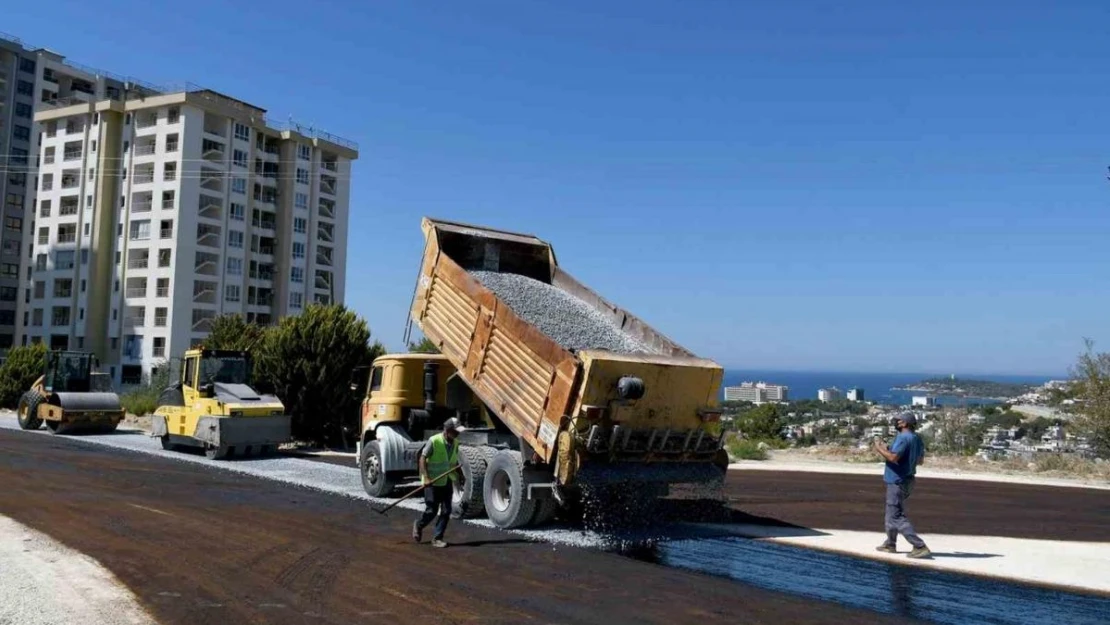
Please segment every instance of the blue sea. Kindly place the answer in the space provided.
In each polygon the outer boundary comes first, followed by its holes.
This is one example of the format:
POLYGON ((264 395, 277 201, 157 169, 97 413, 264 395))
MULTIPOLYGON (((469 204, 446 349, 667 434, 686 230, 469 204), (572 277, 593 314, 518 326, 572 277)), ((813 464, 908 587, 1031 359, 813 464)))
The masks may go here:
MULTIPOLYGON (((865 400, 884 404, 907 405, 911 403, 912 396, 925 394, 920 392, 890 390, 894 387, 911 385, 928 378, 945 377, 936 374, 920 373, 896 374, 874 373, 779 371, 761 371, 726 369, 723 386, 736 386, 745 381, 784 385, 788 387, 788 400, 816 399, 818 390, 822 388, 835 387, 846 393, 849 388, 864 388, 865 400)), ((1042 384, 1051 379, 1061 379, 1066 376, 1027 376, 972 374, 956 374, 956 378, 995 381, 1000 382, 1042 384)), ((979 404, 999 403, 993 399, 937 396, 937 404, 944 405, 979 404)))

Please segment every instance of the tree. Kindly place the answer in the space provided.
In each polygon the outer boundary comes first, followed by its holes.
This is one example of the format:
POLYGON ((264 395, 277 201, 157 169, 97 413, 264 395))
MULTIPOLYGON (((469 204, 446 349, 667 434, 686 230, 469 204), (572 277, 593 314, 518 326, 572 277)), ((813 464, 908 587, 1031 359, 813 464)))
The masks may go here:
POLYGON ((737 420, 738 428, 746 438, 758 440, 781 439, 783 423, 781 409, 777 404, 762 404, 740 415, 737 420))
POLYGON ((1073 391, 1077 401, 1073 409, 1076 413, 1075 425, 1077 432, 1086 436, 1096 456, 1102 458, 1110 458, 1110 353, 1097 353, 1093 351, 1093 341, 1086 339, 1085 344, 1085 352, 1079 356, 1077 364, 1072 368, 1072 376, 1075 381, 1073 391))
POLYGON ((266 327, 253 323, 248 322, 240 315, 231 313, 218 316, 212 320, 210 332, 204 340, 204 346, 210 349, 233 350, 253 350, 260 346, 267 331, 266 327))
POLYGON ((266 332, 257 355, 259 382, 269 387, 283 402, 292 418, 293 437, 299 440, 315 444, 329 445, 343 440, 345 430, 357 416, 358 396, 351 388, 353 372, 369 365, 382 351, 380 343, 370 344, 370 331, 365 321, 344 306, 312 304, 300 315, 285 317, 280 324, 266 332))
POLYGON ((11 408, 16 408, 20 398, 31 386, 37 378, 43 374, 47 350, 45 344, 40 342, 25 346, 18 346, 10 348, 4 364, 0 366, 0 407, 11 408))
POLYGON ((425 337, 418 343, 409 343, 409 352, 414 353, 421 353, 436 354, 441 353, 437 345, 427 337, 425 337))

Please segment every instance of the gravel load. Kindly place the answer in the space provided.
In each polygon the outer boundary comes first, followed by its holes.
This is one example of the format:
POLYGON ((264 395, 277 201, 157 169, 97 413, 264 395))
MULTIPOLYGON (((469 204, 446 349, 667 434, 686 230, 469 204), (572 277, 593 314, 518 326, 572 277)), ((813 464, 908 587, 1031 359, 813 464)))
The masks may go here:
POLYGON ((558 288, 540 281, 518 274, 483 271, 471 271, 472 275, 493 292, 519 316, 566 349, 573 351, 593 349, 611 351, 619 353, 654 353, 647 345, 622 331, 606 316, 585 302, 558 288))

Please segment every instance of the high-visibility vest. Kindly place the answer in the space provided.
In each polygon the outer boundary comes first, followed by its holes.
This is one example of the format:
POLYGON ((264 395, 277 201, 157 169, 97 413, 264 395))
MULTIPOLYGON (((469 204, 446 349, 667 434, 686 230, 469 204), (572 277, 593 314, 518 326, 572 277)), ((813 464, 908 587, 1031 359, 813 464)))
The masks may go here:
MULTIPOLYGON (((429 480, 435 478, 455 467, 458 463, 458 443, 453 443, 449 448, 444 435, 440 433, 431 437, 428 442, 431 447, 431 451, 426 461, 429 480)), ((446 477, 442 477, 432 483, 436 486, 443 486, 447 484, 449 479, 452 482, 457 481, 457 475, 453 472, 446 477)))

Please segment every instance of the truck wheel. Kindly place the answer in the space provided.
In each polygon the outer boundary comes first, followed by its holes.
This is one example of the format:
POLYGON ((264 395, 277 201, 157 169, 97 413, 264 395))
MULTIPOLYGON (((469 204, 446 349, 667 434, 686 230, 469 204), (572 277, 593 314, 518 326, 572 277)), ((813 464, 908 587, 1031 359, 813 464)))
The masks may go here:
POLYGON ((536 503, 534 516, 529 526, 541 526, 551 521, 555 516, 558 510, 558 503, 553 499, 540 499, 536 503))
POLYGON ((536 500, 527 499, 527 486, 521 454, 517 451, 501 450, 495 454, 486 471, 483 484, 484 507, 490 520, 497 526, 504 529, 524 527, 530 523, 535 512, 536 500))
POLYGON ((472 518, 480 516, 484 510, 483 496, 484 486, 484 477, 490 460, 496 452, 492 448, 471 446, 461 446, 459 450, 460 467, 466 482, 464 487, 460 489, 456 486, 452 503, 452 517, 457 518, 472 518))
POLYGON ((18 403, 17 414, 18 422, 21 428, 25 430, 38 430, 44 422, 36 416, 38 408, 45 399, 43 395, 37 391, 32 390, 23 394, 18 403))
POLYGON ((362 482, 365 492, 372 497, 385 497, 391 494, 395 487, 395 483, 383 469, 380 446, 379 441, 371 441, 363 446, 359 465, 362 482))

